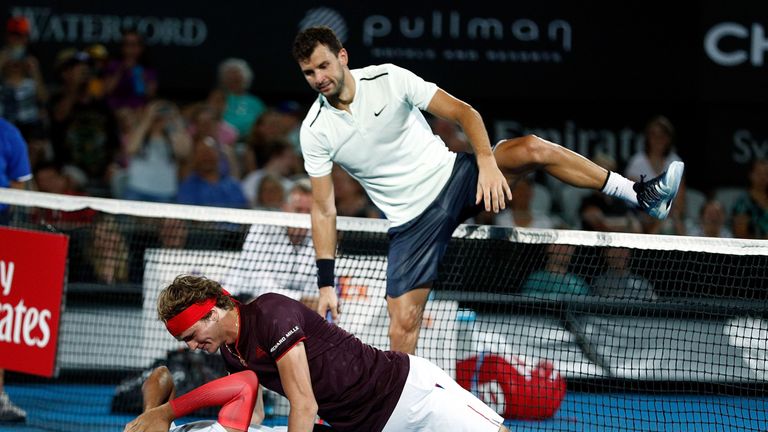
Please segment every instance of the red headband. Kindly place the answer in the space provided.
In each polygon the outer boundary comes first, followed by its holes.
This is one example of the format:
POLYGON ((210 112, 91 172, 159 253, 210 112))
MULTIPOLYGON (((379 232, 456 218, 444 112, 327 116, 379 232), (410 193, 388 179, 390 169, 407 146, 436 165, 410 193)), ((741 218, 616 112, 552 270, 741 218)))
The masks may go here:
MULTIPOLYGON (((217 299, 212 297, 200 302, 191 305, 166 322, 166 326, 169 331, 175 338, 189 328, 211 311, 216 304, 217 299)), ((223 295, 229 296, 231 294, 222 288, 223 295)))

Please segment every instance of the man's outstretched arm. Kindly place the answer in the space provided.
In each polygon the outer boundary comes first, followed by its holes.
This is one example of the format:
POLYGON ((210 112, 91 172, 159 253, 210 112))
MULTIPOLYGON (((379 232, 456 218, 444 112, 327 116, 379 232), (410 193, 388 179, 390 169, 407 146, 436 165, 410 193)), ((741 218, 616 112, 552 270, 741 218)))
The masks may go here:
POLYGON ((212 406, 222 406, 219 415, 218 421, 228 432, 242 432, 247 431, 256 401, 258 390, 258 379, 253 371, 244 371, 214 380, 182 396, 152 407, 150 406, 162 400, 170 398, 173 392, 173 386, 169 371, 165 368, 157 373, 151 381, 143 387, 143 394, 149 399, 145 401, 145 412, 125 426, 124 432, 167 432, 172 421, 177 418, 187 415, 200 408, 212 406))
POLYGON ((336 213, 332 178, 330 174, 322 177, 311 177, 313 201, 311 212, 312 236, 318 262, 318 279, 320 292, 317 311, 323 317, 330 308, 334 323, 338 318, 338 300, 333 281, 334 262, 337 244, 336 213))

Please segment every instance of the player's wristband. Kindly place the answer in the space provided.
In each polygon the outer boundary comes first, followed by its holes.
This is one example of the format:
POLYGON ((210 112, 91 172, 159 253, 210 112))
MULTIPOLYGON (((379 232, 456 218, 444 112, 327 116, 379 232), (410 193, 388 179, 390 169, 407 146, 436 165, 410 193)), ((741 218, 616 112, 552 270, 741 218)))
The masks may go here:
POLYGON ((318 287, 320 288, 328 286, 334 286, 334 273, 335 259, 318 259, 316 263, 318 270, 317 277, 318 287))

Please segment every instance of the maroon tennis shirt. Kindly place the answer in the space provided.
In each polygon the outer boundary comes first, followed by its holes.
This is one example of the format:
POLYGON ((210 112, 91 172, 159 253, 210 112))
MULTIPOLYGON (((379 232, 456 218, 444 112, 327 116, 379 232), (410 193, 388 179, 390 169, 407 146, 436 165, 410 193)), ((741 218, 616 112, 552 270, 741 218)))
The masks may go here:
POLYGON ((219 349, 229 371, 234 372, 250 369, 256 373, 263 386, 285 396, 276 362, 300 342, 304 342, 314 394, 319 408, 317 414, 337 431, 381 431, 387 422, 401 395, 409 370, 409 360, 407 354, 390 351, 381 351, 362 342, 354 336, 335 325, 330 324, 314 311, 299 302, 279 294, 268 293, 245 305, 240 305, 240 334, 236 347, 247 366, 224 346, 219 349))

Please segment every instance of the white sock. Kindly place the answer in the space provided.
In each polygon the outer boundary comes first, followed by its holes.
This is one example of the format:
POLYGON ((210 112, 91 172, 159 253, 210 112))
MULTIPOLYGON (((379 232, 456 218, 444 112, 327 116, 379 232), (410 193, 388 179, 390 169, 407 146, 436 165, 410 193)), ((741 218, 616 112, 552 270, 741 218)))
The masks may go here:
POLYGON ((636 183, 615 172, 610 171, 602 192, 610 196, 617 197, 622 199, 636 206, 638 205, 636 193, 632 186, 636 183))

